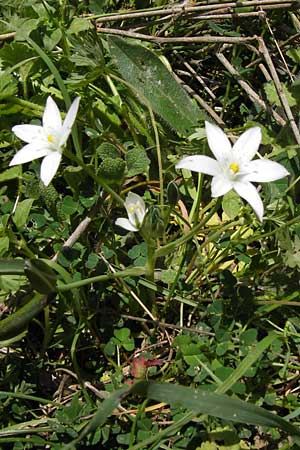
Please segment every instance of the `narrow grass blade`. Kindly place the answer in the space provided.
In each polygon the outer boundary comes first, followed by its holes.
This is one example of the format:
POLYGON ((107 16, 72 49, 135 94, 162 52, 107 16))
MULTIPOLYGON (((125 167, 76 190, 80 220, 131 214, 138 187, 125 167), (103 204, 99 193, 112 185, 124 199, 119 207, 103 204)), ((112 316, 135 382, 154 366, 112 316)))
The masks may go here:
POLYGON ((197 414, 206 414, 226 420, 250 424, 259 426, 276 427, 281 429, 291 435, 300 436, 300 430, 282 418, 262 408, 247 402, 221 394, 212 393, 203 389, 194 389, 183 386, 150 382, 142 382, 135 385, 135 390, 148 398, 156 401, 169 403, 171 406, 187 408, 194 411, 197 414))
POLYGON ((234 372, 232 372, 230 376, 215 390, 215 393, 223 394, 230 390, 233 385, 242 377, 243 377, 246 372, 257 360, 262 354, 272 343, 277 337, 277 334, 272 332, 266 337, 261 340, 255 347, 243 360, 236 368, 234 372))

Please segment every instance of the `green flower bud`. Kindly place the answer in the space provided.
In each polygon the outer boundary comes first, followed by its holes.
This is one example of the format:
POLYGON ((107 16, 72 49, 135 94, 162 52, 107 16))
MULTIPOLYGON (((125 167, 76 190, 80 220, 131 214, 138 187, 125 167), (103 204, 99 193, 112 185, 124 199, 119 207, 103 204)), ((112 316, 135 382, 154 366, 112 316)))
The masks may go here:
POLYGON ((170 206, 173 207, 176 205, 179 199, 179 192, 178 187, 175 181, 174 180, 170 182, 169 183, 167 187, 167 193, 168 201, 170 206))
POLYGON ((156 239, 162 236, 165 228, 165 224, 159 207, 157 206, 151 206, 147 211, 146 215, 143 222, 142 228, 141 230, 145 240, 156 239))

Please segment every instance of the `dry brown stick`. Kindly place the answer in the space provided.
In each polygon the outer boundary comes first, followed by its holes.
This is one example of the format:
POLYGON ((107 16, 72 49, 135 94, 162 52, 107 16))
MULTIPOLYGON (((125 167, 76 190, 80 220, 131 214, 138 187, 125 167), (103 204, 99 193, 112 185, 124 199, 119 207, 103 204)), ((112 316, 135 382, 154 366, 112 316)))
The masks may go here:
POLYGON ((89 225, 92 220, 92 218, 87 216, 83 221, 79 223, 79 224, 74 231, 63 245, 61 249, 54 256, 51 260, 55 262, 57 261, 59 253, 61 253, 64 249, 73 247, 73 246, 85 231, 89 225))
POLYGON ((262 37, 257 37, 259 45, 259 50, 263 56, 266 63, 268 67, 273 80, 279 98, 283 108, 290 123, 291 128, 293 132, 297 144, 300 144, 300 134, 293 115, 286 96, 282 88, 280 80, 277 73, 270 55, 264 41, 262 37))
MULTIPOLYGON (((95 15, 87 16, 85 17, 96 19, 97 23, 113 22, 129 20, 137 18, 141 18, 157 16, 162 16, 179 13, 186 14, 196 13, 202 11, 208 11, 222 9, 229 9, 238 7, 240 8, 252 6, 269 7, 283 4, 282 0, 249 0, 242 3, 237 2, 219 3, 214 4, 210 3, 192 7, 172 6, 168 8, 139 11, 132 11, 125 13, 117 13, 100 17, 95 15)), ((290 7, 294 5, 298 5, 298 0, 291 0, 289 1, 285 1, 283 7, 290 7)))
POLYGON ((188 17, 188 20, 192 22, 193 21, 198 20, 196 21, 205 20, 216 20, 235 19, 247 17, 265 17, 265 12, 264 10, 260 10, 255 12, 235 13, 234 12, 221 14, 209 14, 205 15, 195 16, 188 17))
POLYGON ((215 95, 211 90, 206 84, 203 79, 195 70, 189 63, 185 62, 184 61, 184 65, 190 72, 201 85, 204 89, 209 95, 213 100, 215 100, 217 99, 215 95))
POLYGON ((197 329, 199 328, 188 327, 177 325, 172 324, 159 321, 155 321, 138 317, 125 314, 120 315, 126 319, 140 322, 151 323, 155 325, 158 325, 163 327, 172 329, 177 330, 186 331, 196 333, 201 335, 205 335, 214 337, 216 333, 208 332, 203 330, 197 329))
POLYGON ((195 43, 193 44, 202 43, 227 43, 234 44, 247 43, 256 40, 256 37, 242 37, 220 36, 212 36, 208 35, 191 37, 172 37, 168 38, 164 37, 159 37, 137 33, 132 32, 124 30, 108 28, 103 28, 101 27, 96 30, 101 33, 118 35, 125 36, 130 38, 144 40, 154 42, 160 44, 178 43, 183 45, 188 44, 195 43))
POLYGON ((216 52, 216 56, 221 63, 229 72, 236 80, 241 87, 248 95, 250 99, 253 103, 257 104, 265 111, 269 110, 274 118, 278 124, 284 126, 286 123, 285 119, 280 116, 280 115, 265 103, 258 95, 248 84, 242 77, 239 72, 238 72, 221 52, 216 52))
POLYGON ((221 118, 218 115, 201 97, 189 86, 184 83, 178 75, 174 74, 177 80, 186 90, 199 104, 215 121, 217 123, 222 126, 226 125, 225 124, 221 118))
POLYGON ((8 40, 14 38, 14 37, 16 34, 16 32, 9 32, 11 33, 0 34, 0 41, 3 41, 8 40))
POLYGON ((272 37, 273 37, 274 42, 280 56, 287 72, 289 76, 292 83, 293 83, 294 79, 294 77, 291 73, 288 66, 285 58, 283 54, 276 38, 270 25, 268 18, 265 16, 264 15, 264 20, 272 37))

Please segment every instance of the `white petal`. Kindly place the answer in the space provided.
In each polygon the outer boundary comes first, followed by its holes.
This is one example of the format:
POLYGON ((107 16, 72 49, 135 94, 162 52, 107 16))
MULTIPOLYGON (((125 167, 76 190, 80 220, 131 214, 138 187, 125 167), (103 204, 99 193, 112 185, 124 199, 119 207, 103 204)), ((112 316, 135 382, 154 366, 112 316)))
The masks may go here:
POLYGON ((61 114, 55 101, 49 96, 46 101, 46 105, 43 116, 43 128, 45 129, 45 133, 48 134, 56 134, 61 130, 62 124, 61 114))
POLYGON ((237 153, 241 161, 245 162, 250 161, 254 157, 257 152, 260 145, 262 136, 261 133, 261 129, 258 127, 253 127, 244 132, 237 140, 233 147, 233 151, 237 153))
POLYGON ((9 165, 11 166, 26 163, 45 156, 50 152, 49 148, 45 147, 41 147, 39 143, 37 142, 38 143, 33 143, 25 145, 23 148, 18 151, 11 161, 9 165))
POLYGON ((80 97, 76 97, 69 109, 64 120, 60 137, 59 144, 61 146, 63 146, 66 142, 71 132, 72 127, 76 118, 77 112, 79 107, 80 97))
POLYGON ((230 191, 232 189, 233 185, 232 181, 228 180, 225 176, 219 175, 213 177, 211 187, 212 197, 218 197, 223 195, 230 191))
POLYGON ((246 178, 248 181, 257 182, 269 182, 277 180, 289 175, 289 173, 284 166, 276 162, 265 159, 257 159, 248 163, 248 167, 249 169, 249 173, 246 178))
POLYGON ((142 197, 130 191, 126 198, 125 203, 125 208, 126 208, 129 219, 130 222, 138 226, 142 224, 146 211, 145 203, 142 197))
POLYGON ((30 143, 34 140, 37 139, 42 140, 45 138, 45 134, 43 129, 44 128, 38 125, 30 125, 26 124, 28 125, 17 125, 12 128, 12 130, 16 136, 25 142, 30 143))
POLYGON ((231 154, 232 150, 231 144, 225 133, 222 130, 222 129, 211 123, 206 121, 205 124, 207 138, 209 146, 214 155, 218 161, 221 161, 228 157, 231 154))
POLYGON ((177 163, 175 167, 177 169, 187 169, 201 173, 207 174, 212 176, 217 175, 220 171, 219 162, 214 159, 204 155, 195 155, 189 156, 184 158, 177 163))
POLYGON ((131 223, 127 218, 119 218, 115 221, 116 225, 117 225, 127 230, 132 231, 138 231, 138 228, 134 227, 131 223))
POLYGON ((264 210, 262 201, 255 187, 251 183, 247 182, 238 182, 234 183, 234 190, 244 199, 248 202, 253 209, 260 221, 262 221, 263 215, 264 210))
POLYGON ((56 173, 58 169, 61 159, 62 156, 60 152, 52 152, 44 158, 41 165, 40 176, 41 179, 45 186, 48 186, 51 181, 56 173))

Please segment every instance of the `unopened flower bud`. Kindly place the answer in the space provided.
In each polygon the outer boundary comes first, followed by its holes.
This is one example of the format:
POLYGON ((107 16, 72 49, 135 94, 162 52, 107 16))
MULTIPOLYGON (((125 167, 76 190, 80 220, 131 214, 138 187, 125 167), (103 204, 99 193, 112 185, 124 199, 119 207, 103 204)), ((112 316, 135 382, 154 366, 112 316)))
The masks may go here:
POLYGON ((169 183, 167 187, 167 193, 168 201, 170 206, 173 207, 176 205, 179 199, 179 192, 178 187, 175 181, 174 180, 170 182, 169 183))

